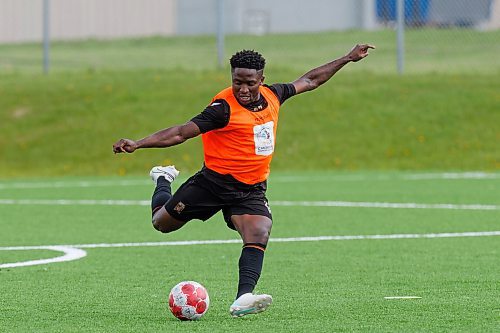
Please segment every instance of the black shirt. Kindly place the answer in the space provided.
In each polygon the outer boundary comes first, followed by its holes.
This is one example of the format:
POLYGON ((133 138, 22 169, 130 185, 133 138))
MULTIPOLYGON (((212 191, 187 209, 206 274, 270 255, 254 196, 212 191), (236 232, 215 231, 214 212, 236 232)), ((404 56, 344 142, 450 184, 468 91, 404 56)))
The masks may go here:
MULTIPOLYGON (((205 133, 211 130, 223 128, 229 123, 230 115, 230 106, 225 100, 221 99, 215 100, 209 105, 198 115, 191 119, 199 128, 202 133, 205 133)), ((295 87, 291 84, 274 84, 270 86, 266 85, 263 85, 270 89, 277 97, 281 105, 289 98, 295 95, 296 93, 295 87)), ((245 106, 246 109, 253 112, 259 111, 267 107, 267 102, 261 93, 259 100, 250 104, 245 106)))

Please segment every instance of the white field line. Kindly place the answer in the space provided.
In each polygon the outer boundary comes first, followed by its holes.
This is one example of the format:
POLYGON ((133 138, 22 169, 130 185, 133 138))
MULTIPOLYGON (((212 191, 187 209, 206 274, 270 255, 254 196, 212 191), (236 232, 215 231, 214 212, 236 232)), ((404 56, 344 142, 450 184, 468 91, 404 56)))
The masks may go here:
POLYGON ((151 180, 110 180, 108 181, 66 181, 44 182, 24 182, 4 183, 0 183, 0 190, 5 189, 25 189, 48 188, 81 188, 104 187, 136 186, 143 186, 145 185, 152 186, 151 180))
MULTIPOLYGON (((337 181, 366 181, 373 180, 377 181, 396 180, 445 180, 468 179, 484 180, 493 179, 500 179, 500 173, 478 172, 434 173, 421 173, 393 175, 379 175, 375 174, 371 175, 353 174, 349 174, 317 176, 271 176, 269 182, 279 182, 283 183, 292 182, 314 182, 337 181)), ((78 181, 30 182, 10 182, 0 183, 0 190, 7 189, 22 189, 45 188, 73 188, 108 187, 131 186, 152 186, 152 182, 148 179, 142 180, 100 180, 78 181)))
MULTIPOLYGON (((436 204, 414 203, 399 203, 377 202, 360 202, 338 201, 271 201, 270 206, 284 206, 295 207, 299 206, 308 207, 336 207, 359 208, 378 208, 401 209, 436 209, 459 210, 500 210, 500 205, 468 204, 436 204)), ((58 199, 0 199, 0 205, 93 205, 116 206, 150 206, 150 200, 80 200, 58 199)))
MULTIPOLYGON (((0 264, 0 268, 7 268, 38 265, 75 260, 85 257, 87 253, 81 248, 112 248, 135 247, 179 246, 198 245, 229 244, 241 244, 241 239, 231 239, 227 240, 203 240, 181 241, 153 242, 121 243, 76 244, 74 245, 54 245, 32 246, 20 246, 0 247, 0 251, 35 250, 51 250, 63 252, 63 256, 48 259, 36 260, 4 264, 0 264)), ((335 236, 300 237, 284 238, 271 238, 270 242, 276 243, 297 242, 330 241, 355 240, 383 240, 406 239, 428 239, 445 238, 468 237, 477 237, 500 236, 500 231, 486 231, 484 232, 441 233, 419 234, 399 234, 377 235, 357 235, 335 236)))
POLYGON ((432 173, 414 174, 410 174, 403 176, 403 179, 412 180, 426 180, 443 179, 447 179, 451 180, 456 179, 500 179, 500 173, 473 172, 469 172, 455 173, 447 172, 449 173, 432 173))
POLYGON ((379 181, 402 180, 418 181, 419 180, 445 180, 468 179, 483 180, 496 179, 500 179, 500 173, 472 172, 453 173, 449 172, 447 173, 421 173, 411 174, 389 175, 381 175, 374 174, 370 175, 354 174, 316 176, 275 176, 270 178, 270 183, 277 182, 287 183, 288 182, 314 182, 337 181, 379 181))
MULTIPOLYGON (((449 238, 472 237, 479 237, 500 236, 500 231, 481 231, 479 232, 443 233, 413 234, 387 234, 383 235, 379 234, 371 235, 349 235, 327 236, 289 237, 291 238, 270 238, 269 242, 274 243, 303 242, 330 241, 357 240, 382 240, 405 239, 426 239, 449 238)), ((241 244, 241 239, 227 239, 225 240, 199 240, 177 241, 151 242, 119 243, 100 243, 90 244, 56 245, 26 246, 18 246, 0 247, 0 251, 53 249, 58 248, 111 248, 134 247, 180 246, 199 245, 241 244)))
POLYGON ((439 209, 462 210, 500 210, 500 205, 468 204, 436 204, 414 203, 399 203, 377 202, 359 202, 337 201, 274 201, 269 204, 276 206, 303 206, 326 207, 344 207, 367 208, 382 208, 405 209, 439 209))
POLYGON ((0 199, 0 205, 93 205, 116 206, 148 206, 152 203, 147 200, 79 200, 57 199, 0 199))
MULTIPOLYGON (((39 246, 34 250, 51 250, 65 253, 62 256, 46 259, 33 260, 20 262, 0 264, 0 268, 8 268, 39 265, 61 262, 77 260, 86 256, 87 252, 83 250, 70 246, 60 245, 58 246, 39 246)), ((33 250, 33 248, 25 247, 15 247, 10 250, 33 250)), ((9 250, 9 248, 0 248, 0 250, 9 250)))

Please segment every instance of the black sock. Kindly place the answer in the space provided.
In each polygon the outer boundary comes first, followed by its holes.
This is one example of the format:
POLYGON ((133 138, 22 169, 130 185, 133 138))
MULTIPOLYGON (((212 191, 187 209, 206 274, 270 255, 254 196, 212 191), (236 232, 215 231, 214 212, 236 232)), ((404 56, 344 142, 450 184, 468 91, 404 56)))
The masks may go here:
POLYGON ((239 261, 239 282, 238 287, 237 298, 246 293, 252 293, 259 279, 263 264, 265 245, 261 244, 245 244, 242 250, 241 255, 239 261))
POLYGON ((160 176, 157 181, 156 187, 152 197, 151 203, 152 215, 159 209, 164 206, 164 205, 170 198, 172 196, 171 191, 171 183, 166 180, 164 176, 160 176))

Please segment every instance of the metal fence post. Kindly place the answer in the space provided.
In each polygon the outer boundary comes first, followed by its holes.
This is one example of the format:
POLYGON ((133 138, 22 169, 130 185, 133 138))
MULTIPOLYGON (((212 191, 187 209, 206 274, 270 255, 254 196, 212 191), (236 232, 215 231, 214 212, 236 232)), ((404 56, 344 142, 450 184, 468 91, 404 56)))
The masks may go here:
POLYGON ((397 0, 397 67, 399 75, 403 74, 404 68, 404 49, 405 51, 404 42, 405 18, 405 0, 397 0))
POLYGON ((50 64, 50 8, 50 0, 43 0, 43 73, 48 75, 50 64))
POLYGON ((218 66, 219 68, 223 68, 224 64, 224 0, 217 0, 217 50, 218 66))

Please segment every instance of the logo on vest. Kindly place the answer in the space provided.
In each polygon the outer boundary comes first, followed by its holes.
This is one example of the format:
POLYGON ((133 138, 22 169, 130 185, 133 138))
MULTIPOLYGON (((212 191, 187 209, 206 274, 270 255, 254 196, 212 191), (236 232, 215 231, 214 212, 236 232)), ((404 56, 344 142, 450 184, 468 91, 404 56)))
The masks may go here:
POLYGON ((275 122, 271 121, 264 124, 259 125, 255 125, 253 129, 254 133, 255 153, 256 155, 260 155, 267 156, 272 154, 274 150, 274 123, 275 122))
POLYGON ((179 214, 184 210, 185 206, 185 204, 181 202, 178 202, 176 206, 174 207, 174 211, 178 213, 179 214))

